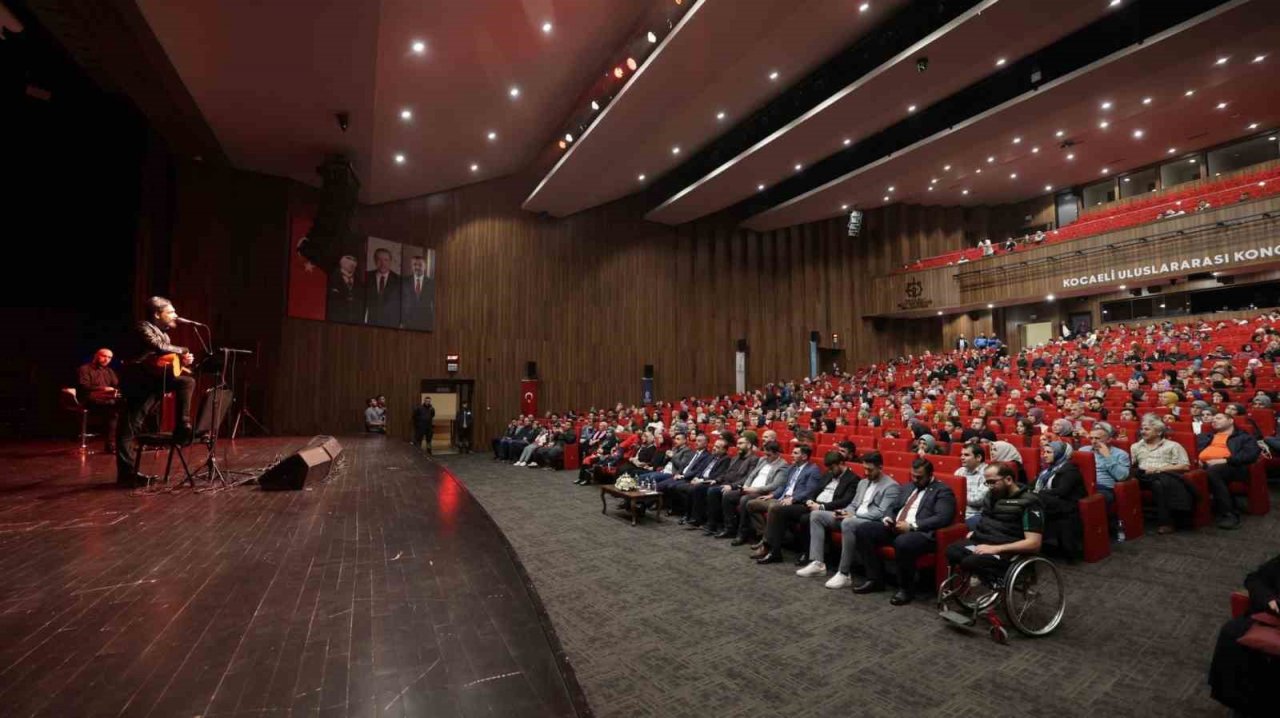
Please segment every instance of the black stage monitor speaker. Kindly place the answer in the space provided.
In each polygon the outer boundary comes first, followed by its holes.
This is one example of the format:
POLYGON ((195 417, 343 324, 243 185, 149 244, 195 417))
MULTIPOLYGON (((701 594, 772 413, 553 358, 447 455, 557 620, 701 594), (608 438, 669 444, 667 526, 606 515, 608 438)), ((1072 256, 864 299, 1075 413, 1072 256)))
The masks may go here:
POLYGON ((317 436, 306 446, 268 469, 257 480, 263 490, 301 490, 308 480, 320 481, 328 476, 342 449, 340 443, 332 437, 324 436, 317 436))
POLYGON ((537 379, 537 366, 536 361, 527 361, 526 366, 526 373, 525 378, 530 379, 537 379))

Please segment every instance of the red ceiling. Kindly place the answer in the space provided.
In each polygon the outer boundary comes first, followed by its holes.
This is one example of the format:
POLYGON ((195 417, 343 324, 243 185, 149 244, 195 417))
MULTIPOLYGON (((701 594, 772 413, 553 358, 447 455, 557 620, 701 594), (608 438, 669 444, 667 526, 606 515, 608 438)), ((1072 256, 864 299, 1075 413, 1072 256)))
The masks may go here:
POLYGON ((1221 7, 1165 34, 1012 101, 898 153, 750 218, 744 226, 763 231, 840 215, 844 204, 863 209, 893 202, 946 205, 1005 203, 1043 194, 1047 186, 1081 185, 1104 179, 1104 167, 1114 173, 1167 158, 1170 147, 1180 153, 1249 134, 1248 125, 1257 122, 1265 130, 1280 120, 1280 88, 1273 80, 1280 47, 1280 19, 1272 2, 1249 2, 1221 7), (1061 129, 1078 144, 1062 150, 1054 133, 1061 129), (1231 58, 1224 66, 1215 63, 1223 55, 1231 58), (1114 103, 1110 110, 1101 109, 1105 100, 1114 103), (1216 104, 1226 101, 1227 109, 1217 110, 1216 104), (1258 55, 1265 55, 1263 62, 1251 62, 1258 55), (1105 118, 1109 128, 1098 127, 1105 118))
POLYGON ((141 10, 235 166, 315 182, 314 168, 326 153, 340 151, 351 155, 363 182, 362 201, 378 202, 429 193, 522 170, 551 141, 583 92, 654 9, 668 0, 493 0, 431 3, 420 0, 329 0, 301 3, 212 0, 138 0, 141 10), (342 134, 333 115, 340 109, 351 113, 350 129, 342 134), (419 56, 410 50, 413 40, 424 40, 427 51, 419 56), (515 101, 507 93, 513 84, 522 91, 515 101), (413 111, 411 122, 399 118, 405 107, 413 111), (552 33, 542 32, 543 22, 552 22, 552 33), (405 164, 395 164, 394 155, 404 154, 405 164))

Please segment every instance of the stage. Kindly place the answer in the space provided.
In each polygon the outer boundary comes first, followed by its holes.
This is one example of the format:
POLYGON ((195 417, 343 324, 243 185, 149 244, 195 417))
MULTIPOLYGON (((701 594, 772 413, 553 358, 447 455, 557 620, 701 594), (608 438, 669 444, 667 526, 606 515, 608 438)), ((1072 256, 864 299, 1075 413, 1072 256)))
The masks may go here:
MULTIPOLYGON (((69 441, 0 444, 0 698, 8 715, 268 716, 275 715, 371 716, 582 715, 589 712, 535 595, 502 534, 469 492, 449 474, 403 442, 380 436, 341 437, 348 467, 324 482, 309 482, 303 491, 265 492, 251 485, 219 491, 144 494, 115 488, 113 457, 102 454, 80 457, 69 441)), ((258 469, 304 445, 310 437, 225 441, 218 453, 224 469, 258 469)), ((144 472, 162 470, 162 454, 145 457, 144 472)), ((191 461, 202 461, 204 448, 189 449, 191 461)))

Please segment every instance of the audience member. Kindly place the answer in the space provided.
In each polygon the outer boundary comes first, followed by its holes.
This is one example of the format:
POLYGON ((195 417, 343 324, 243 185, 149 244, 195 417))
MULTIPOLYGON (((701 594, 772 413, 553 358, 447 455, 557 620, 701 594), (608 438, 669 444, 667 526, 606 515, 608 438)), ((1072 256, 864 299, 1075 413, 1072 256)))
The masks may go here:
POLYGON ((1188 514, 1192 511, 1196 498, 1192 489, 1183 478, 1183 474, 1190 470, 1190 461, 1182 445, 1165 437, 1168 429, 1157 414, 1145 414, 1141 422, 1141 441, 1131 445, 1132 470, 1142 487, 1152 492, 1156 510, 1158 535, 1172 533, 1174 529, 1174 513, 1188 514))
POLYGON ((1249 478, 1249 466, 1259 459, 1260 451, 1257 440, 1253 435, 1236 427, 1232 417, 1224 413, 1215 413, 1212 419, 1212 432, 1203 432, 1196 437, 1199 460, 1207 471, 1209 487, 1218 527, 1224 529, 1239 529, 1241 520, 1230 491, 1230 485, 1234 482, 1247 482, 1249 478))
MULTIPOLYGON (((854 499, 859 477, 847 468, 844 454, 838 451, 829 451, 823 459, 827 472, 820 482, 822 488, 813 498, 801 501, 793 497, 786 497, 770 506, 767 512, 763 544, 754 556, 759 564, 782 562, 782 545, 785 532, 795 523, 807 520, 807 514, 816 510, 836 511, 845 508, 854 499)), ((802 555, 796 565, 808 564, 808 555, 802 555)))
POLYGON ((1211 696, 1240 716, 1273 716, 1276 711, 1276 680, 1280 674, 1280 564, 1280 554, 1265 562, 1245 578, 1244 585, 1249 597, 1249 607, 1246 613, 1225 623, 1219 632, 1209 672, 1211 696))
POLYGON ((841 555, 837 572, 825 584, 827 588, 838 589, 850 586, 852 566, 856 555, 856 528, 863 523, 880 521, 888 515, 898 503, 901 487, 893 478, 882 472, 883 458, 879 452, 871 451, 861 457, 865 477, 858 482, 854 496, 846 507, 834 509, 823 508, 812 510, 809 515, 809 550, 805 557, 810 560, 808 565, 796 572, 799 577, 826 576, 825 547, 829 531, 838 525, 841 530, 841 555))

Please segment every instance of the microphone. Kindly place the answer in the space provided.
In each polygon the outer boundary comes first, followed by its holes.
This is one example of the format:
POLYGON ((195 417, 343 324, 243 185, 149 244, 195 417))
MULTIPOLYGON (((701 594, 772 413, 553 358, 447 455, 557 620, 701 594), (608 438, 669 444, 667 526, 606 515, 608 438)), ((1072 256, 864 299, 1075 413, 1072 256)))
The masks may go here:
POLYGON ((181 324, 192 325, 204 327, 208 325, 196 321, 181 317, 175 317, 176 323, 181 324))

